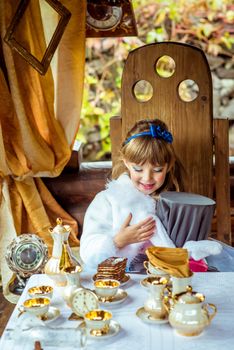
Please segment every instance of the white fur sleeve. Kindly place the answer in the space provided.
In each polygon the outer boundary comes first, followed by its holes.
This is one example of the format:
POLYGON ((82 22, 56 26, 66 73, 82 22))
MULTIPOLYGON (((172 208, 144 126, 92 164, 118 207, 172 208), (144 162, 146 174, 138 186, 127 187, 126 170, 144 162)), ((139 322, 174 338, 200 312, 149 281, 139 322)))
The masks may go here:
POLYGON ((156 216, 155 215, 156 227, 156 231, 152 238, 150 240, 155 246, 168 247, 174 248, 175 246, 173 242, 168 235, 160 219, 156 216))
POLYGON ((94 199, 91 203, 86 212, 84 220, 83 230, 80 242, 80 254, 82 259, 87 266, 91 268, 96 268, 99 263, 109 257, 117 254, 116 248, 113 241, 112 214, 111 206, 105 195, 103 190, 103 192, 98 193, 94 199))

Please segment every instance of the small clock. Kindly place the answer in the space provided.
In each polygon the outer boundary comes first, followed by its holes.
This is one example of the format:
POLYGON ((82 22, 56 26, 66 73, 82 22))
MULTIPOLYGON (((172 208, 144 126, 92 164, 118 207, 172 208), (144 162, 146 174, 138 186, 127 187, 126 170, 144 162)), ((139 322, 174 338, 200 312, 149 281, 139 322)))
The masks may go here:
POLYGON ((113 37, 130 36, 137 35, 137 30, 132 3, 131 0, 87 0, 86 23, 86 37, 113 37))
POLYGON ((77 315, 81 317, 82 317, 88 312, 95 309, 99 308, 99 305, 98 298, 95 293, 88 289, 82 288, 76 289, 73 293, 71 300, 71 307, 73 312, 77 315))
POLYGON ((106 31, 104 30, 110 30, 114 28, 120 23, 122 16, 122 8, 118 6, 112 6, 104 4, 89 4, 88 2, 87 7, 87 12, 86 21, 88 25, 94 29, 106 31))
POLYGON ((20 295, 26 283, 26 281, 32 274, 39 273, 43 272, 43 269, 48 259, 48 249, 46 245, 42 239, 38 236, 34 234, 22 234, 14 239, 7 248, 7 251, 5 257, 7 262, 10 269, 16 273, 16 278, 9 287, 11 291, 20 295))

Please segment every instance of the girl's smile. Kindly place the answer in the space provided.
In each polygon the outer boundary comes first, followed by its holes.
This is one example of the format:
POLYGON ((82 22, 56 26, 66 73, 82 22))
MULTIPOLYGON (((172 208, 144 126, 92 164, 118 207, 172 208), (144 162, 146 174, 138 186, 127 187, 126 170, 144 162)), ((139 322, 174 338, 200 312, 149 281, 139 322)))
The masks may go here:
POLYGON ((146 163, 142 165, 137 164, 126 161, 124 161, 127 168, 128 168, 130 177, 134 185, 137 189, 145 194, 151 194, 160 188, 163 184, 165 180, 166 175, 168 166, 166 164, 163 166, 158 165, 154 166, 149 163, 146 163))
POLYGON ((143 189, 147 191, 147 190, 151 190, 154 186, 154 182, 153 184, 144 184, 140 182, 139 181, 139 185, 142 186, 143 189))

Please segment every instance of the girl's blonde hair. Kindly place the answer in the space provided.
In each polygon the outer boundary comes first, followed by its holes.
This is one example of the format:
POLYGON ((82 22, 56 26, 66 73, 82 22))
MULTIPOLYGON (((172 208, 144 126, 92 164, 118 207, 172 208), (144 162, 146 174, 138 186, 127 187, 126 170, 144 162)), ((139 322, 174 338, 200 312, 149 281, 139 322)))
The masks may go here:
POLYGON ((155 119, 151 120, 139 120, 128 133, 126 139, 119 152, 119 156, 113 168, 112 177, 114 179, 118 178, 121 174, 128 171, 128 170, 123 161, 124 160, 137 164, 142 165, 149 162, 152 166, 158 165, 163 166, 167 163, 168 167, 167 174, 164 183, 158 191, 157 189, 157 194, 163 191, 171 190, 180 191, 184 190, 182 177, 184 170, 181 163, 176 155, 172 144, 161 138, 157 138, 147 135, 138 136, 126 142, 128 138, 139 133, 149 131, 151 125, 160 126, 161 130, 169 131, 167 125, 159 119, 155 119))

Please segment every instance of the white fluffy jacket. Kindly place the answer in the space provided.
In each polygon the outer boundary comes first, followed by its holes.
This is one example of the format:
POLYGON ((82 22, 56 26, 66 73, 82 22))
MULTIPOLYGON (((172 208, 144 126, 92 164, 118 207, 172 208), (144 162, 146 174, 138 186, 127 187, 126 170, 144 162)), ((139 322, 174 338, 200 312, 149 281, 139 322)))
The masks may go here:
POLYGON ((144 194, 135 188, 132 182, 127 174, 122 174, 119 178, 108 183, 106 190, 98 193, 88 208, 84 220, 83 231, 80 243, 80 252, 82 260, 90 267, 96 268, 98 263, 111 256, 120 256, 128 258, 128 267, 132 259, 140 253, 144 253, 146 247, 152 245, 174 247, 173 243, 167 234, 160 220, 155 214, 155 200, 150 196, 144 194), (132 244, 118 250, 113 243, 113 238, 120 229, 121 226, 126 219, 130 212, 132 216, 131 224, 135 224, 151 215, 156 220, 156 229, 151 241, 132 244))
MULTIPOLYGON (((80 254, 83 261, 89 268, 96 268, 99 263, 110 256, 120 256, 128 258, 128 267, 132 263, 134 258, 145 253, 145 249, 152 245, 156 246, 175 247, 174 243, 172 242, 160 220, 155 214, 155 200, 150 196, 144 194, 135 188, 132 182, 127 174, 122 174, 119 178, 108 183, 106 190, 100 192, 96 196, 88 208, 84 220, 83 231, 80 243, 80 254), (116 248, 112 239, 116 235, 129 213, 132 213, 132 217, 131 224, 135 224, 150 216, 154 218, 156 222, 156 227, 155 232, 150 241, 131 244, 121 249, 116 248)), ((185 243, 184 248, 188 249, 190 256, 196 260, 201 259, 207 256, 220 253, 222 249, 221 244, 207 240, 202 241, 190 241, 185 243)))

